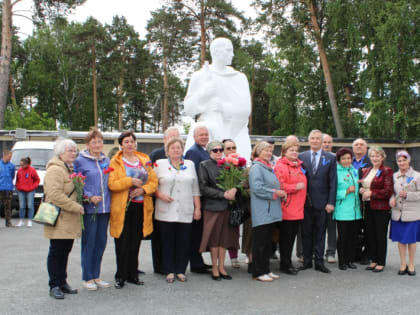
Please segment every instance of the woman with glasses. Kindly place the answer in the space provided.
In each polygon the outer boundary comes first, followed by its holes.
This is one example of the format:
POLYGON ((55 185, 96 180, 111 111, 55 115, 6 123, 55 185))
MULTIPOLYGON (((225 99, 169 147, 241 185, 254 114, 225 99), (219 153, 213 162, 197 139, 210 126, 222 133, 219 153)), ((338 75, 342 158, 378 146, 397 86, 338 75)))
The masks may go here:
POLYGON ((216 179, 219 175, 219 168, 217 163, 222 157, 224 151, 223 144, 219 141, 212 141, 207 146, 207 150, 210 155, 210 159, 200 163, 199 170, 199 181, 201 194, 204 202, 203 207, 203 234, 199 252, 207 251, 209 247, 212 263, 212 279, 218 281, 222 279, 230 280, 233 278, 226 272, 224 264, 226 249, 239 249, 239 234, 238 230, 229 224, 229 218, 228 201, 235 200, 236 188, 225 191, 217 187, 217 181, 216 179))

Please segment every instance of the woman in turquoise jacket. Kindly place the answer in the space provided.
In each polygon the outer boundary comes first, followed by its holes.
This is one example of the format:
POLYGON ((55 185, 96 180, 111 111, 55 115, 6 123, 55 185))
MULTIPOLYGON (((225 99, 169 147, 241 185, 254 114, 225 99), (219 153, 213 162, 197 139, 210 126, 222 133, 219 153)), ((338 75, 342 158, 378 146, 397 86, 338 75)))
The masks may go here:
POLYGON ((358 172, 352 165, 352 160, 353 154, 351 150, 346 148, 342 148, 336 153, 337 165, 337 192, 335 210, 332 217, 337 221, 338 236, 337 245, 339 264, 339 270, 356 269, 357 267, 354 263, 355 246, 356 246, 358 220, 362 219, 360 208, 360 203, 358 193, 359 189, 358 180, 358 172))

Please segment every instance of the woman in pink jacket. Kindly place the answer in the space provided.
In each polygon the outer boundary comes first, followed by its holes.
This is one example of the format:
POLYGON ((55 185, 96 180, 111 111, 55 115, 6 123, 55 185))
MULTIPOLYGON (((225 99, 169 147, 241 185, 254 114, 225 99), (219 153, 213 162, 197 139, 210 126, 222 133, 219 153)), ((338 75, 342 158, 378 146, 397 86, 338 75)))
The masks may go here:
POLYGON ((282 158, 277 161, 274 171, 280 183, 280 188, 287 193, 287 198, 282 201, 283 220, 280 224, 279 246, 280 250, 280 270, 287 274, 296 275, 298 271, 292 264, 291 258, 294 241, 297 235, 298 227, 304 216, 304 207, 306 196, 307 179, 305 175, 306 171, 302 167, 302 162, 298 159, 299 149, 299 144, 293 141, 284 143, 281 150, 282 158))

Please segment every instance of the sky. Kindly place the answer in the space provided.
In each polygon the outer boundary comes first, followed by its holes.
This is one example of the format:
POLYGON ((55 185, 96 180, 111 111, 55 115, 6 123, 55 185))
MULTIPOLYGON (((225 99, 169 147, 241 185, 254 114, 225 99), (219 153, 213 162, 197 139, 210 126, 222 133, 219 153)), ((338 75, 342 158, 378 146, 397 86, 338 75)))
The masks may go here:
MULTIPOLYGON (((84 22, 90 16, 92 16, 104 24, 111 24, 113 16, 118 15, 125 16, 129 24, 134 26, 135 30, 139 33, 140 38, 144 39, 146 32, 145 26, 150 18, 150 12, 159 8, 163 5, 165 1, 159 0, 87 0, 84 5, 78 7, 73 14, 68 16, 68 19, 72 21, 84 22)), ((14 16, 14 25, 20 28, 19 37, 25 38, 32 33, 32 22, 25 18, 18 16, 14 16)), ((254 0, 231 0, 232 3, 235 7, 244 12, 245 16, 250 17, 255 17, 255 11, 249 4, 254 0)), ((31 13, 19 10, 30 10, 32 1, 30 0, 24 0, 16 4, 14 10, 19 14, 24 14, 29 17, 31 13)))

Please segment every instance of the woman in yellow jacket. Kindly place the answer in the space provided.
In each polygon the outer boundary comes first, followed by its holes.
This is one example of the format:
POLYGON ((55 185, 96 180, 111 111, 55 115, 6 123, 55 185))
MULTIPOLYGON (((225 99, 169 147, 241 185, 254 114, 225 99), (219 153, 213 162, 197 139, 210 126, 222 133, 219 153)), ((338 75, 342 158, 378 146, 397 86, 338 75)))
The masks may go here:
POLYGON ((141 239, 152 233, 153 229, 152 221, 153 213, 153 206, 152 195, 156 190, 158 185, 158 181, 153 169, 148 155, 136 151, 136 138, 134 132, 123 132, 118 139, 121 149, 111 160, 110 165, 111 170, 109 177, 108 185, 111 192, 110 233, 113 238, 114 236, 117 262, 117 270, 115 276, 115 287, 120 290, 124 285, 126 281, 138 285, 144 284, 139 280, 137 272, 138 266, 138 258, 141 239))

